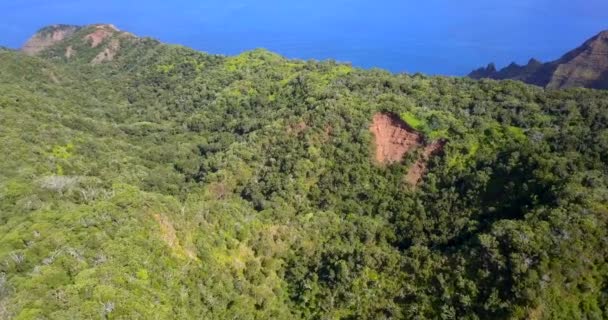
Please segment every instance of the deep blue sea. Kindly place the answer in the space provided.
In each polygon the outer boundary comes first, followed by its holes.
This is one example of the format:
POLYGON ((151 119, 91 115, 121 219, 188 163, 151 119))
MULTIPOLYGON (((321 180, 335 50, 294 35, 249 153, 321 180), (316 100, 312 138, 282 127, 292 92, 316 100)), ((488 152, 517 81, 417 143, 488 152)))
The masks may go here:
POLYGON ((473 69, 491 62, 503 66, 511 62, 526 63, 532 56, 543 61, 555 59, 600 31, 608 28, 608 0, 464 0, 460 1, 446 0, 381 0, 373 1, 351 0, 311 0, 305 1, 255 0, 163 1, 159 0, 137 1, 106 0, 102 1, 46 0, 7 1, 0 1, 0 45, 17 48, 36 30, 45 25, 59 23, 73 24, 112 23, 121 29, 143 36, 151 36, 165 42, 185 45, 206 52, 230 55, 262 47, 291 58, 310 59, 333 59, 366 68, 377 67, 399 72, 451 75, 464 75, 473 69))

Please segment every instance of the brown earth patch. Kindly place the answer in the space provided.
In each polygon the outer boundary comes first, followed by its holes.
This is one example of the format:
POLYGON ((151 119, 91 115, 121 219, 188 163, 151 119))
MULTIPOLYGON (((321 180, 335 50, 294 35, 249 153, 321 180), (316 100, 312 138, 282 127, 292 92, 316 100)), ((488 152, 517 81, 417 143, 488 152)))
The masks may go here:
POLYGON ((426 144, 423 135, 415 130, 402 120, 395 114, 383 112, 375 114, 370 129, 375 138, 375 161, 381 165, 385 165, 400 162, 407 153, 418 148, 424 148, 416 162, 410 167, 408 172, 404 179, 408 184, 416 185, 421 181, 426 170, 431 157, 441 152, 446 142, 445 140, 439 140, 426 144))
POLYGON ((369 130, 375 135, 375 160, 380 164, 389 164, 401 161, 406 153, 415 148, 423 144, 423 139, 422 135, 409 126, 396 115, 388 113, 378 113, 374 115, 372 124, 369 130))
POLYGON ((417 185, 421 181, 423 176, 426 171, 428 164, 428 162, 432 156, 436 155, 442 151, 445 144, 445 140, 437 140, 426 146, 423 151, 418 160, 410 167, 405 179, 406 182, 411 185, 417 185))
POLYGON ((117 30, 117 29, 109 27, 106 25, 98 25, 100 26, 96 26, 96 30, 92 33, 85 36, 85 40, 91 41, 90 42, 90 44, 92 48, 96 47, 100 44, 107 38, 113 35, 117 30))

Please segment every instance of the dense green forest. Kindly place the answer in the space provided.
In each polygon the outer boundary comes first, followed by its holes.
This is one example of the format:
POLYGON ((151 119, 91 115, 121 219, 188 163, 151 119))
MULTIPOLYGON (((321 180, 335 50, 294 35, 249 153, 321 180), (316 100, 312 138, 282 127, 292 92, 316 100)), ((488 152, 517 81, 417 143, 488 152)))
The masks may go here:
POLYGON ((608 319, 608 92, 583 89, 551 91, 517 82, 395 74, 380 70, 364 70, 331 61, 293 61, 261 49, 230 57, 212 55, 147 39, 119 35, 103 40, 121 48, 103 63, 90 63, 106 46, 93 47, 82 37, 92 30, 86 28, 35 56, 0 49, 0 319, 608 319), (369 128, 375 113, 396 114, 430 140, 441 139, 445 143, 440 154, 430 158, 425 175, 417 186, 405 183, 403 178, 421 151, 407 152, 402 161, 380 166, 374 159, 374 137, 369 128), (72 57, 63 54, 67 48, 77 53, 72 57))

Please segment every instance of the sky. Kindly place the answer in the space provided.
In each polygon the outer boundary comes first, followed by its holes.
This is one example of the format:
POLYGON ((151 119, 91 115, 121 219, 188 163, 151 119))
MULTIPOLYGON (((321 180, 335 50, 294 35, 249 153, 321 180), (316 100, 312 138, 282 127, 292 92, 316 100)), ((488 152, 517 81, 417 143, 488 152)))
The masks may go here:
POLYGON ((149 36, 167 43, 179 44, 210 53, 231 55, 257 48, 265 48, 290 58, 307 59, 332 59, 366 68, 376 67, 398 72, 450 75, 465 75, 473 69, 494 62, 500 67, 513 62, 524 64, 532 57, 545 61, 556 59, 599 32, 608 28, 608 0, 331 0, 209 0, 205 1, 185 0, 154 0, 138 1, 116 0, 91 1, 61 0, 0 0, 0 45, 18 49, 38 28, 52 24, 76 24, 109 23, 140 36, 149 36))

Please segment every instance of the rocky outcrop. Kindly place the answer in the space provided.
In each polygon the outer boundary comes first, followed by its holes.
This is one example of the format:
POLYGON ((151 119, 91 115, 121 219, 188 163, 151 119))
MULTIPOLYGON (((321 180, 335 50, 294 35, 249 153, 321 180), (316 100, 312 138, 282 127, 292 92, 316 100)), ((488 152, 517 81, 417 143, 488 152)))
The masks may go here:
POLYGON ((485 68, 481 68, 471 72, 468 76, 475 79, 489 78, 500 80, 509 79, 522 81, 531 84, 553 89, 559 89, 573 87, 583 87, 599 89, 608 89, 608 31, 604 31, 587 41, 580 47, 567 53, 558 60, 546 63, 531 59, 527 65, 521 66, 514 63, 500 70, 496 70, 494 63, 485 68))

